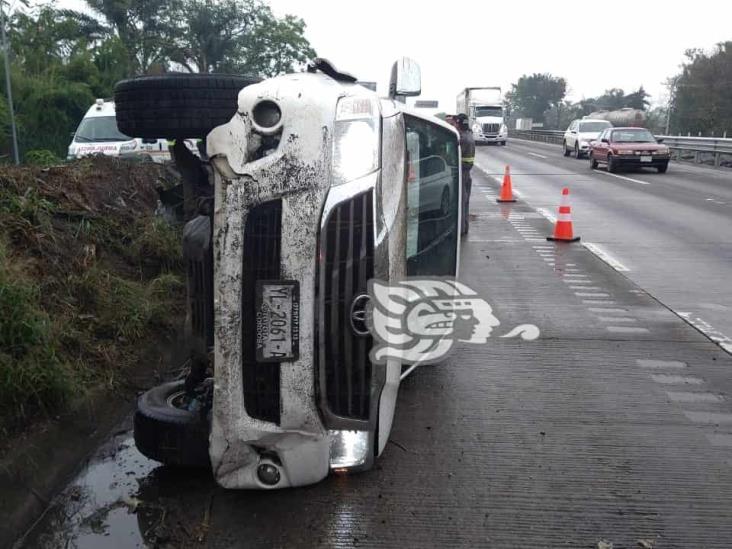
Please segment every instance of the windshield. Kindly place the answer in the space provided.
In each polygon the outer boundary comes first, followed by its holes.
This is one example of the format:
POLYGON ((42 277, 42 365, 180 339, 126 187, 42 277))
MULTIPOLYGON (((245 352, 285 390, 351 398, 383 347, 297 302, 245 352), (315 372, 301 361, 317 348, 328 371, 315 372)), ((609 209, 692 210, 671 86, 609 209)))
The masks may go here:
POLYGON ((612 131, 611 142, 628 143, 655 143, 656 141, 653 135, 648 130, 642 129, 629 129, 625 130, 612 131))
POLYGON ((502 117, 502 107, 494 106, 479 106, 475 108, 475 117, 486 117, 490 116, 497 117, 502 117))
POLYGON ((599 121, 601 122, 585 122, 580 124, 579 129, 579 133, 598 133, 607 128, 612 126, 609 122, 599 121))
POLYGON ((128 141, 132 138, 120 132, 117 127, 116 118, 113 116, 98 117, 84 118, 77 129, 74 139, 75 142, 95 142, 128 141))

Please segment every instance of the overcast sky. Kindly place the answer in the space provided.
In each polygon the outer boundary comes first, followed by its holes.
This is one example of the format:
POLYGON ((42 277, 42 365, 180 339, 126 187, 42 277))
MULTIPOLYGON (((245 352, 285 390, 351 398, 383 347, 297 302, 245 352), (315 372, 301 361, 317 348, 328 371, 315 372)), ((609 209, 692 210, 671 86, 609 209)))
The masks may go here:
MULTIPOLYGON (((502 2, 486 0, 419 1, 393 0, 269 0, 277 16, 289 13, 302 17, 307 24, 306 35, 318 54, 361 79, 379 82, 379 92, 385 92, 392 62, 403 54, 413 58, 422 66, 422 99, 439 99, 441 109, 455 110, 455 95, 464 86, 499 85, 506 91, 523 73, 548 72, 568 79, 568 99, 576 100, 601 94, 606 88, 619 87, 629 92, 642 84, 652 96, 653 103, 664 101, 664 80, 677 72, 687 48, 711 49, 718 42, 732 39, 732 2, 703 0, 681 3, 659 0, 617 0, 597 2, 507 0, 502 2)), ((59 0, 63 7, 83 6, 82 0, 59 0)))

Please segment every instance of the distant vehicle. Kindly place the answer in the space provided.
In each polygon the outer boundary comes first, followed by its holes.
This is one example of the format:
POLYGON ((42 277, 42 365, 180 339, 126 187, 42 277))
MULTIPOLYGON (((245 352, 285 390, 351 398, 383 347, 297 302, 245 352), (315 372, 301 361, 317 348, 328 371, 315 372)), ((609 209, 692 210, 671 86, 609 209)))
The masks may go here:
POLYGON ((154 162, 160 163, 170 161, 170 154, 168 150, 168 143, 166 139, 137 139, 126 135, 119 131, 115 115, 115 102, 98 99, 89 109, 79 125, 68 148, 67 156, 68 160, 96 154, 101 154, 109 156, 117 156, 143 154, 150 157, 154 162))
POLYGON ((586 118, 606 120, 610 122, 613 126, 620 127, 644 127, 646 119, 646 114, 643 110, 630 108, 624 108, 610 111, 604 110, 593 112, 586 118))
POLYGON ((575 120, 571 123, 564 134, 563 143, 563 148, 564 156, 568 156, 574 151, 576 158, 580 158, 590 150, 590 142, 598 137, 603 130, 613 127, 611 123, 605 120, 596 120, 587 118, 575 120))
POLYGON ((457 103, 456 114, 466 114, 469 119, 470 126, 473 132, 476 144, 483 143, 497 143, 501 145, 506 145, 508 129, 504 121, 501 87, 472 87, 463 89, 457 97, 457 103))
POLYGON ((518 118, 515 122, 515 130, 531 130, 533 127, 533 119, 529 118, 518 118))
POLYGON ((606 163, 608 172, 615 172, 622 167, 655 167, 660 174, 667 171, 670 158, 670 150, 653 136, 647 129, 630 127, 623 128, 609 128, 603 131, 597 140, 592 142, 589 154, 591 169, 597 168, 599 163, 606 163))

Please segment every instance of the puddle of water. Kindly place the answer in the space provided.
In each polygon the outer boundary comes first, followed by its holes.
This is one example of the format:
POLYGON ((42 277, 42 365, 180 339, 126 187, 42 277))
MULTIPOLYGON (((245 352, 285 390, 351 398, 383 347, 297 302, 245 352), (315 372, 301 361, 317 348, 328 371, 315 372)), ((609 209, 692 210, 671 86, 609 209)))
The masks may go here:
POLYGON ((15 549, 26 548, 50 549, 54 548, 97 549, 101 547, 129 548, 152 547, 182 547, 194 544, 207 533, 200 528, 215 488, 210 472, 167 468, 142 456, 135 447, 129 418, 117 433, 99 448, 89 462, 53 502, 47 512, 26 537, 15 545, 15 549))

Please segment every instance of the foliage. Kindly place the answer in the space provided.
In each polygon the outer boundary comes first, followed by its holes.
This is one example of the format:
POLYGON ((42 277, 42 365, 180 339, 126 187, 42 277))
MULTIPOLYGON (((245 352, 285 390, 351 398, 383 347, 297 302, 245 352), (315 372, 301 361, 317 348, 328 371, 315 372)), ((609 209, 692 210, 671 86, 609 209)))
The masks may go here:
POLYGON ((675 92, 672 97, 671 128, 673 132, 683 133, 690 132, 694 134, 701 132, 705 135, 718 135, 732 130, 732 95, 729 90, 732 83, 732 40, 720 44, 710 53, 695 49, 686 51, 686 60, 682 66, 682 72, 675 79, 675 92))
POLYGON ((61 159, 52 152, 46 149, 39 149, 37 150, 31 150, 25 153, 24 159, 26 163, 45 167, 55 165, 61 163, 61 159))
MULTIPOLYGON (((288 15, 278 19, 262 0, 85 0, 95 16, 57 8, 50 4, 31 8, 21 7, 9 16, 8 33, 13 91, 21 157, 26 157, 25 151, 45 149, 64 159, 70 136, 96 97, 112 97, 115 82, 132 76, 184 69, 194 72, 229 72, 267 76, 289 71, 315 55, 304 35, 305 23, 299 18, 288 15)), ((0 88, 0 156, 10 157, 10 128, 5 87, 0 88)))
POLYGON ((542 120, 544 112, 560 103, 565 96, 567 84, 564 78, 552 76, 551 74, 540 74, 536 73, 532 75, 523 75, 506 95, 506 101, 513 116, 531 118, 536 121, 542 120))

